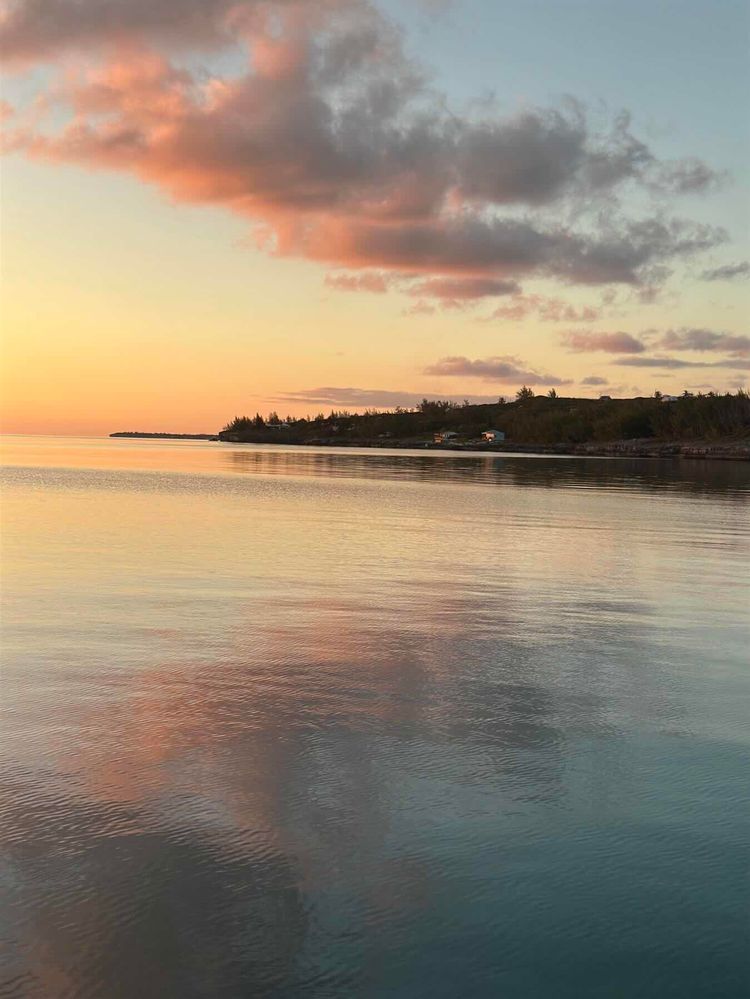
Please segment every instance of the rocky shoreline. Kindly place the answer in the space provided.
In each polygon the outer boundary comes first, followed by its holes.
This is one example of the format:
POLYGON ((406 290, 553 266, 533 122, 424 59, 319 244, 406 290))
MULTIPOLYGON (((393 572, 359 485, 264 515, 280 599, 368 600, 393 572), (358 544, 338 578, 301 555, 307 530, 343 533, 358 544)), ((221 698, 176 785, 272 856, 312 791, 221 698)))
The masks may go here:
MULTIPOLYGON (((750 461, 750 439, 705 441, 665 441, 650 439, 623 440, 608 442, 593 442, 577 444, 548 444, 507 442, 494 444, 474 443, 426 443, 422 440, 344 440, 333 438, 317 438, 304 441, 280 440, 276 443, 288 445, 346 448, 407 449, 500 454, 513 453, 558 456, 609 457, 632 458, 750 461)), ((256 442, 228 441, 232 443, 262 443, 256 442)), ((264 445, 272 442, 263 440, 264 445)))
MULTIPOLYGON (((641 441, 614 441, 604 444, 550 444, 532 447, 534 451, 543 454, 570 455, 581 455, 591 457, 616 458, 690 458, 717 461, 750 461, 750 441, 710 442, 701 441, 692 443, 687 443, 676 441, 663 441, 643 440, 641 441)), ((499 451, 529 451, 529 446, 519 447, 498 447, 492 449, 499 451)))
POLYGON ((666 459, 675 458, 746 461, 750 461, 750 441, 692 442, 668 442, 645 439, 599 443, 541 445, 529 444, 516 444, 491 445, 482 449, 496 452, 519 453, 535 453, 565 456, 587 456, 666 459))

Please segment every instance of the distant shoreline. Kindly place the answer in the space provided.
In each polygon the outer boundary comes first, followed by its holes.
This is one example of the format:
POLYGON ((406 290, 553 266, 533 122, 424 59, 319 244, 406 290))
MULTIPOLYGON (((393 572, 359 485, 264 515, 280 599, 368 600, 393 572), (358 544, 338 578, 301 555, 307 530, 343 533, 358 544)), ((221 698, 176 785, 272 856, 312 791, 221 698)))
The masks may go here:
POLYGON ((154 432, 116 432, 109 434, 109 438, 127 438, 150 439, 178 439, 216 441, 220 440, 218 434, 202 434, 180 433, 154 432))

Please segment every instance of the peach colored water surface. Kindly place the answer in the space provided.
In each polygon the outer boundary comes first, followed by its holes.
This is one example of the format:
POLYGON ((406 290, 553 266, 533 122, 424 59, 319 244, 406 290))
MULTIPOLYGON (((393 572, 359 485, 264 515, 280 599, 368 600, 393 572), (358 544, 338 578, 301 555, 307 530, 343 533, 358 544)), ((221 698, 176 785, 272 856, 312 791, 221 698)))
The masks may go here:
POLYGON ((745 464, 532 458, 425 452, 255 447, 193 442, 18 437, 2 440, 3 675, 0 762, 3 843, 0 995, 37 997, 440 996, 741 996, 750 970, 743 924, 747 895, 748 643, 750 639, 750 474, 745 464))

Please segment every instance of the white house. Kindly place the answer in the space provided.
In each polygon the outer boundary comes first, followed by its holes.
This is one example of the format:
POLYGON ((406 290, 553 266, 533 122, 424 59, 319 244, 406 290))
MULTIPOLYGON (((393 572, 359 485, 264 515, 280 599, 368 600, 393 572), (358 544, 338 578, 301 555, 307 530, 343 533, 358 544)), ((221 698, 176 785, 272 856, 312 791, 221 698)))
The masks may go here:
POLYGON ((457 438, 457 433, 452 431, 442 431, 434 434, 434 443, 440 444, 441 443, 447 443, 457 438))
POLYGON ((492 443, 497 443, 505 441, 505 433, 502 431, 491 429, 483 432, 482 437, 485 442, 492 443))

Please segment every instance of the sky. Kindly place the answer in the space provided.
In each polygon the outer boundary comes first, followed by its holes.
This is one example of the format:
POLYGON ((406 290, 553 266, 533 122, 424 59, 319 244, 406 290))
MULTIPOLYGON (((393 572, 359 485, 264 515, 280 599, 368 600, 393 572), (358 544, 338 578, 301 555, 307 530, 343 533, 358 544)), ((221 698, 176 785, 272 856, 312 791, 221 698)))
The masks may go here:
POLYGON ((750 384, 750 204, 748 95, 750 5, 741 0, 111 0, 11 0, 0 4, 3 142, 1 213, 2 430, 21 433, 104 434, 119 430, 214 432, 236 415, 274 410, 289 415, 413 404, 424 396, 489 401, 512 396, 521 385, 578 396, 727 391, 750 384))

